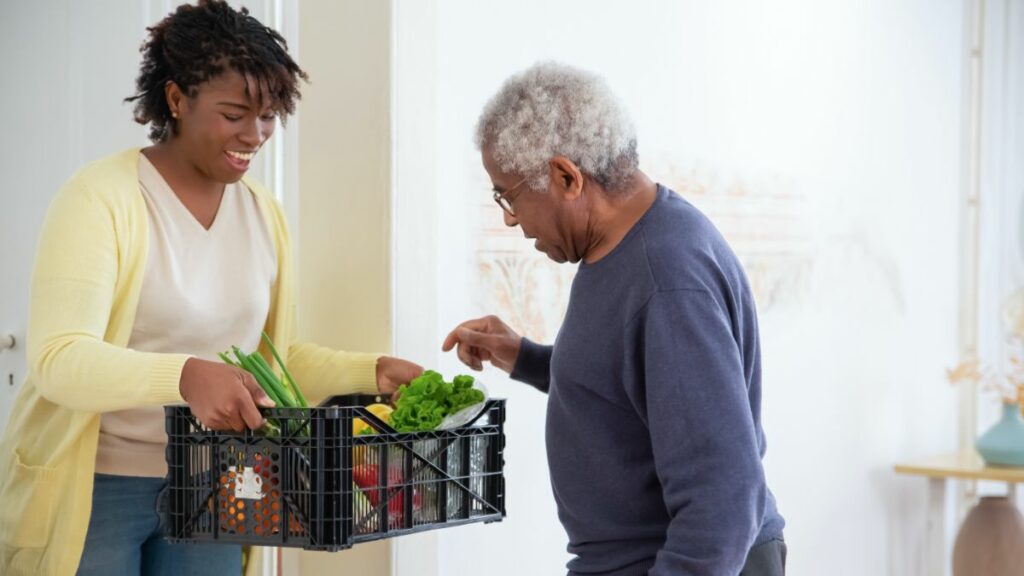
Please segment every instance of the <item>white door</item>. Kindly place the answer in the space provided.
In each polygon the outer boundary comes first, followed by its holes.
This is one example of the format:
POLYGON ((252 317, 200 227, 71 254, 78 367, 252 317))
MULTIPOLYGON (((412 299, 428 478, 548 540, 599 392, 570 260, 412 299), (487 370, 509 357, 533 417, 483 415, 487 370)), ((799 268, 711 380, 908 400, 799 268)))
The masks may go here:
MULTIPOLYGON (((40 0, 31 2, 5 2, 0 5, 0 52, 9 56, 0 60, 3 89, 0 93, 0 249, 0 349, 8 333, 15 337, 16 347, 0 350, 0 428, 4 425, 26 370, 25 347, 30 274, 40 227, 49 202, 63 182, 83 164, 129 147, 148 145, 145 128, 132 121, 132 107, 122 100, 134 93, 134 82, 140 62, 139 48, 146 34, 146 27, 161 19, 180 3, 163 0, 96 0, 85 3, 72 0, 40 0)), ((274 189, 288 182, 282 148, 295 137, 278 135, 253 173, 274 189)), ((292 41, 297 28, 297 8, 282 6, 281 0, 245 1, 252 14, 272 27, 288 17, 284 32, 292 41)))
POLYGON ((136 2, 49 0, 40 2, 4 3, 0 15, 0 50, 11 57, 0 62, 0 77, 4 77, 3 103, 0 108, 0 173, 5 174, 0 191, 0 334, 13 334, 17 343, 16 348, 0 352, 0 422, 5 422, 17 390, 25 376, 25 337, 29 291, 29 278, 39 231, 47 205, 63 181, 85 162, 127 147, 146 143, 144 129, 132 122, 130 106, 121 102, 132 93, 139 57, 138 49, 150 19, 149 4, 136 2))

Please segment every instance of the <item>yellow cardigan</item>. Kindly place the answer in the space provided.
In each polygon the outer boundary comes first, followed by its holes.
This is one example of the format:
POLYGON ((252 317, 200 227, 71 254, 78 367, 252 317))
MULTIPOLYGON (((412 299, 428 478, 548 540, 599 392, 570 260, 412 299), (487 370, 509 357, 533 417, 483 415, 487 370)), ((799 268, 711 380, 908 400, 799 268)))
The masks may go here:
MULTIPOLYGON (((45 218, 32 277, 30 315, 27 338, 28 376, 17 397, 0 445, 0 575, 74 575, 81 557, 91 511, 94 469, 101 413, 143 406, 184 403, 177 386, 186 355, 139 352, 126 348, 132 330, 146 263, 149 236, 147 210, 138 182, 139 149, 133 149, 91 163, 73 175, 54 198, 45 218)), ((289 240, 285 219, 274 198, 259 183, 244 181, 256 197, 277 250, 278 271, 265 328, 279 350, 287 351, 286 362, 311 404, 335 393, 376 392, 375 366, 378 355, 338 352, 294 341, 295 304, 289 240)), ((260 350, 269 359, 269 350, 260 350)))

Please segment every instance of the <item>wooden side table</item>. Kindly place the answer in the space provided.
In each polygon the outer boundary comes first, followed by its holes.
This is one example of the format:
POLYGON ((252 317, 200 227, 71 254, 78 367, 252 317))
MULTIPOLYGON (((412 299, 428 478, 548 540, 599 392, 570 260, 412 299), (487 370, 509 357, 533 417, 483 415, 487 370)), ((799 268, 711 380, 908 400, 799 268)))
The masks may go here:
POLYGON ((928 509, 926 523, 926 563, 928 576, 944 575, 951 559, 945 545, 945 510, 947 481, 951 479, 996 481, 1006 483, 1010 500, 1017 506, 1017 483, 1024 483, 1024 468, 1018 468, 986 466, 983 460, 973 451, 931 457, 916 461, 895 465, 895 471, 901 474, 923 476, 928 479, 928 509))

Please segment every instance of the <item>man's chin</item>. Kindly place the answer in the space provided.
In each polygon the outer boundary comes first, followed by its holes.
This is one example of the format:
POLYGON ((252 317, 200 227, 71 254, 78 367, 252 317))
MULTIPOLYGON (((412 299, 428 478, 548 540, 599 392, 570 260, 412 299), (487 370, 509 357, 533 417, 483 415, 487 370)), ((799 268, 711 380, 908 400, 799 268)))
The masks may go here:
POLYGON ((534 246, 536 250, 546 255, 551 260, 559 264, 566 263, 568 259, 564 252, 558 248, 549 246, 539 240, 535 240, 534 246))
POLYGON ((568 259, 565 254, 560 251, 552 249, 551 251, 545 250, 541 250, 549 259, 559 264, 566 263, 568 259))

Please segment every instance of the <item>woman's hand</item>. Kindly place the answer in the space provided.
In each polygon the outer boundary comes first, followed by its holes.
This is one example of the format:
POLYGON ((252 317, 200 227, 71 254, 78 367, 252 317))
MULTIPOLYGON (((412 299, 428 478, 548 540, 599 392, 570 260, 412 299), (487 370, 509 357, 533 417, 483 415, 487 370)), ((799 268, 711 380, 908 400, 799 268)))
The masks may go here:
POLYGON ((395 393, 400 385, 405 384, 422 374, 424 370, 421 366, 411 362, 397 358, 382 355, 377 361, 376 374, 378 389, 382 395, 391 396, 395 393))
POLYGON ((443 343, 442 350, 448 352, 457 346, 457 356, 464 364, 477 371, 482 370, 484 361, 490 361, 492 365, 508 373, 512 372, 521 347, 522 337, 516 333, 499 318, 493 315, 463 322, 450 332, 443 343))
POLYGON ((264 424, 264 419, 256 407, 275 407, 274 403, 260 387, 248 372, 227 364, 203 360, 196 358, 189 358, 183 368, 179 384, 180 393, 190 407, 192 412, 202 424, 214 430, 233 430, 241 433, 245 428, 258 429, 264 424))

